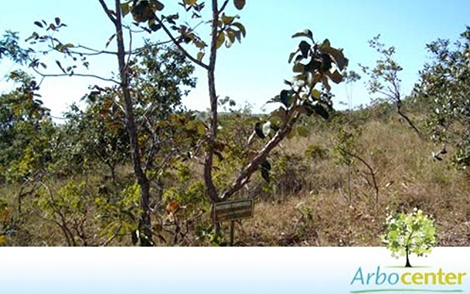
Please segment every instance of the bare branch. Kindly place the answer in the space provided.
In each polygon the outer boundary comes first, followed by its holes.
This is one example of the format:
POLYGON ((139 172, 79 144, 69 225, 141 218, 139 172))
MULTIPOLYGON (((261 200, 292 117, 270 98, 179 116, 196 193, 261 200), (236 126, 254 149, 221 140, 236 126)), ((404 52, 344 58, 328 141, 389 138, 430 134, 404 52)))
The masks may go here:
POLYGON ((174 37, 172 34, 162 21, 156 15, 155 18, 159 24, 163 29, 165 32, 169 37, 173 43, 177 46, 179 50, 181 50, 186 57, 196 64, 207 70, 209 70, 209 66, 205 64, 201 61, 196 58, 195 58, 183 47, 181 45, 174 37))
POLYGON ((369 185, 373 187, 375 192, 376 203, 378 203, 379 197, 379 188, 376 179, 376 172, 368 162, 358 155, 354 153, 350 152, 343 148, 340 148, 341 151, 350 156, 357 159, 358 160, 366 166, 369 171, 369 175, 370 175, 372 179, 372 183, 370 183, 366 178, 366 180, 369 184, 369 185))
POLYGON ((109 9, 104 1, 105 0, 98 0, 106 14, 111 21, 112 21, 114 25, 117 25, 117 21, 115 17, 113 15, 112 11, 109 9))
POLYGON ((219 11, 219 14, 223 12, 227 6, 227 5, 229 2, 229 0, 225 0, 225 1, 219 11))
POLYGON ((73 76, 80 77, 89 78, 93 78, 108 82, 112 82, 117 84, 121 84, 119 82, 113 79, 105 78, 97 75, 89 74, 81 74, 77 73, 69 74, 45 74, 41 72, 36 69, 33 69, 35 72, 43 78, 50 77, 69 77, 73 76))
POLYGON ((266 159, 270 152, 289 134, 300 115, 297 112, 292 118, 290 122, 286 124, 284 128, 276 133, 276 134, 265 146, 251 161, 243 170, 228 190, 223 193, 222 197, 222 201, 226 201, 235 193, 243 187, 249 180, 251 176, 266 159))

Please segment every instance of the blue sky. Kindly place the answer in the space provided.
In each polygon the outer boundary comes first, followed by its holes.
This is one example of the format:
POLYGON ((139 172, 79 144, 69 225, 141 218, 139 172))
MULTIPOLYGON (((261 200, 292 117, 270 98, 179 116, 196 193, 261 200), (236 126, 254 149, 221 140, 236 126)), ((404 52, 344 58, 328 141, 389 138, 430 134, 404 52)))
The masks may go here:
MULTIPOLYGON (((241 104, 248 101, 257 113, 267 100, 274 96, 284 87, 283 80, 291 78, 291 67, 287 63, 287 57, 299 42, 289 37, 297 31, 308 28, 313 31, 316 40, 330 39, 333 46, 344 48, 345 55, 350 59, 350 69, 359 71, 357 64, 372 65, 378 57, 366 42, 377 34, 382 34, 382 41, 397 48, 396 58, 404 68, 401 76, 403 93, 408 95, 417 79, 417 74, 429 56, 424 45, 438 38, 456 39, 469 24, 470 1, 466 0, 422 0, 406 1, 338 0, 332 1, 300 0, 247 0, 247 5, 241 13, 232 8, 227 14, 239 13, 247 31, 247 38, 241 43, 220 51, 216 73, 218 93, 221 97, 229 96, 241 104)), ((102 12, 97 0, 65 1, 49 0, 45 1, 23 0, 18 8, 18 2, 3 1, 0 16, 0 31, 11 30, 20 32, 23 40, 37 28, 33 25, 34 20, 44 19, 51 22, 58 15, 69 27, 60 34, 61 39, 102 49, 113 29, 107 18, 102 12)), ((85 94, 88 84, 101 83, 94 80, 75 78, 47 79, 41 91, 46 105, 58 116, 72 103, 77 101, 85 94)), ((204 110, 209 106, 208 102, 205 72, 197 69, 198 86, 183 102, 190 108, 204 110)), ((92 59, 90 72, 108 76, 115 70, 116 62, 111 58, 92 59)), ((371 99, 364 87, 365 76, 355 87, 353 94, 353 105, 366 104, 371 99)), ((10 91, 11 87, 2 76, 17 66, 3 60, 0 64, 0 92, 10 91)), ((347 100, 345 86, 341 85, 334 88, 336 107, 341 108, 338 102, 347 100)), ((175 1, 165 1, 167 14, 178 9, 175 1)), ((154 40, 167 40, 161 32, 150 37, 154 40)), ((52 66, 55 59, 51 57, 47 61, 52 66)), ((113 1, 107 0, 111 7, 113 1)))

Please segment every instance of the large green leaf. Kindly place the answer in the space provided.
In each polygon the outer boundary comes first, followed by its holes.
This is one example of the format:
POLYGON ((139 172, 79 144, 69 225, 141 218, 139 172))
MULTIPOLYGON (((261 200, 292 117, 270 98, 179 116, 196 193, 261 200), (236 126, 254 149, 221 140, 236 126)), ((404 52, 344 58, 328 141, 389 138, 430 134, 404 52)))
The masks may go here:
POLYGON ((267 137, 264 135, 263 128, 263 124, 261 122, 257 122, 255 125, 255 132, 259 138, 263 139, 267 137))
POLYGON ((280 99, 283 104, 288 108, 292 105, 292 94, 293 94, 292 90, 282 90, 280 94, 280 99))

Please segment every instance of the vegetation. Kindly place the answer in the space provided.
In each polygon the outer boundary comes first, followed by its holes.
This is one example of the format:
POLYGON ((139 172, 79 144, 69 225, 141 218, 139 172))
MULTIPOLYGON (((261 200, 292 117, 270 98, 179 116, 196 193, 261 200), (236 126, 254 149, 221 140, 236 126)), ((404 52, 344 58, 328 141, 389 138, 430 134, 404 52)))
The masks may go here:
POLYGON ((194 26, 182 21, 159 1, 113 1, 113 6, 98 0, 115 33, 109 38, 106 51, 60 40, 60 31, 67 28, 61 19, 34 22, 38 29, 27 40, 31 48, 21 48, 18 33, 6 32, 0 43, 0 58, 8 58, 25 67, 23 71, 9 72, 9 79, 16 84, 16 90, 0 95, 0 244, 12 246, 116 246, 120 245, 165 246, 227 245, 227 227, 211 219, 212 204, 239 198, 253 198, 256 202, 255 218, 238 223, 238 245, 379 245, 382 233, 393 252, 424 254, 434 243, 434 226, 420 210, 434 217, 441 245, 462 245, 468 243, 468 193, 467 148, 469 31, 463 34, 464 41, 450 49, 448 40, 432 43, 428 48, 437 55, 435 63, 425 67, 411 98, 400 93, 398 73, 402 68, 393 60, 394 48, 386 48, 376 39, 370 43, 383 56, 373 69, 363 68, 370 78, 371 92, 383 94, 385 98, 364 108, 341 112, 333 109, 331 83, 353 83, 361 77, 347 69, 349 60, 327 40, 318 41, 309 29, 293 34, 299 45, 288 57, 293 73, 278 95, 267 101, 277 106, 272 113, 253 114, 248 106, 241 107, 229 98, 218 97, 216 81, 217 57, 224 45, 229 48, 246 36, 246 30, 239 17, 226 14, 230 5, 243 12, 245 1, 211 1, 207 6, 200 1, 183 0, 180 4, 192 19, 208 25, 210 33, 206 37, 194 26), (108 86, 91 85, 83 100, 84 106, 72 105, 61 123, 53 119, 38 95, 43 79, 92 77, 108 86), (197 83, 193 75, 197 67, 208 75, 209 110, 205 112, 188 111, 180 102, 197 83), (116 59, 117 76, 103 77, 90 72, 88 56, 113 55, 116 59), (138 47, 132 47, 132 41, 140 31, 151 36, 138 47), (56 63, 46 65, 44 55, 57 57, 56 63), (447 145, 441 152, 432 154, 436 143, 447 145), (408 243, 395 243, 402 234, 408 234, 408 243), (423 239, 410 231, 426 229, 423 239), (456 155, 452 159, 446 158, 447 149, 456 155), (134 22, 128 27, 123 20, 132 18, 134 22), (418 213, 406 214, 416 207, 420 209, 418 213))
POLYGON ((434 226, 433 221, 420 210, 417 210, 413 213, 405 214, 404 212, 388 216, 386 223, 387 225, 386 233, 383 237, 383 240, 387 247, 393 254, 397 254, 402 256, 406 256, 406 263, 405 267, 411 267, 409 256, 412 252, 418 256, 422 256, 431 252, 436 243, 436 237, 435 239, 436 230, 434 226))

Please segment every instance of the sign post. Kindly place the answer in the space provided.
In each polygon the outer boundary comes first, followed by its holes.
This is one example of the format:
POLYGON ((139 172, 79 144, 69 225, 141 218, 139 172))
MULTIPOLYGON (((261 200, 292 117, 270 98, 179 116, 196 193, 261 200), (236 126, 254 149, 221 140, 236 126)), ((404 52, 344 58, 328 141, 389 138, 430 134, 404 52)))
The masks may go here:
POLYGON ((216 223, 227 221, 231 221, 230 230, 230 246, 234 246, 235 221, 253 217, 254 209, 254 203, 253 199, 247 199, 243 200, 239 200, 223 202, 214 204, 212 208, 212 212, 214 221, 216 223))

